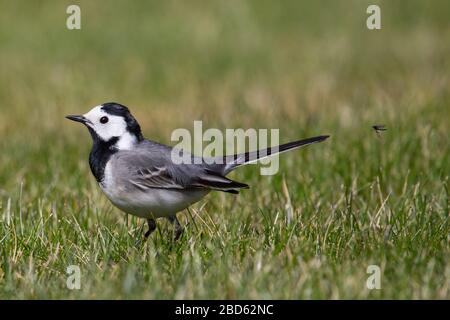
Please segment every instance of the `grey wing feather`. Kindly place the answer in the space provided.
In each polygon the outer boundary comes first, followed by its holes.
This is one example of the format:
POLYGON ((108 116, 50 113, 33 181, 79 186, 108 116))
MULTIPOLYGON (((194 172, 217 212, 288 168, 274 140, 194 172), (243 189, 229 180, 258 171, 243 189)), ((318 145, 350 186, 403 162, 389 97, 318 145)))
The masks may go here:
POLYGON ((171 152, 172 148, 164 145, 149 141, 144 141, 135 149, 128 151, 120 151, 113 156, 116 163, 116 167, 126 171, 119 175, 127 178, 127 182, 144 191, 152 188, 165 189, 204 189, 215 190, 232 193, 238 193, 238 189, 243 188, 248 188, 248 185, 228 179, 218 172, 209 168, 207 164, 203 163, 199 164, 174 164, 171 159, 171 152))
POLYGON ((205 174, 199 177, 192 186, 203 188, 201 187, 206 188, 237 194, 239 189, 244 188, 248 188, 250 187, 246 184, 231 180, 211 170, 205 169, 205 174))
POLYGON ((133 173, 131 177, 130 182, 136 187, 144 191, 150 188, 178 189, 184 189, 183 185, 174 180, 168 171, 166 167, 148 166, 145 167, 133 168, 133 173))

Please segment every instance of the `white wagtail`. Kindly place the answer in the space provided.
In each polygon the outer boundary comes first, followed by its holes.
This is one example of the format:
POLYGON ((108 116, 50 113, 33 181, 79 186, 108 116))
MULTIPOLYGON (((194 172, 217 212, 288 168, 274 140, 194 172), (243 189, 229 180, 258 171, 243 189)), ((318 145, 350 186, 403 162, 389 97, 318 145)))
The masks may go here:
MULTIPOLYGON (((277 147, 234 155, 221 157, 220 161, 207 161, 203 158, 199 161, 188 163, 175 164, 171 157, 173 148, 144 138, 140 126, 127 107, 117 103, 106 103, 95 107, 84 115, 70 115, 65 118, 82 123, 88 128, 93 140, 93 145, 89 157, 89 162, 91 170, 102 190, 113 204, 126 213, 147 219, 149 229, 145 234, 146 239, 155 230, 156 226, 155 218, 167 217, 174 226, 176 240, 182 235, 183 229, 177 218, 176 214, 201 199, 212 190, 221 191, 236 194, 243 188, 248 188, 247 184, 234 181, 226 178, 227 174, 241 165, 275 154, 325 140, 329 136, 319 136, 283 144, 277 147)), ((194 159, 194 155, 188 154, 194 159)))

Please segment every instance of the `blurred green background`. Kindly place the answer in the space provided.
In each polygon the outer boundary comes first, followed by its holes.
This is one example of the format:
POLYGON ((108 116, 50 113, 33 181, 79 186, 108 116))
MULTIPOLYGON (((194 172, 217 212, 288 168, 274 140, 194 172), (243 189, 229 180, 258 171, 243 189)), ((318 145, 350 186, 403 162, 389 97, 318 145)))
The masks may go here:
POLYGON ((438 1, 174 1, 1 1, 0 6, 0 173, 1 228, 0 297, 13 298, 120 297, 179 298, 449 298, 448 198, 450 98, 450 1, 438 1), (140 229, 141 221, 126 219, 104 199, 89 172, 87 157, 91 143, 86 130, 64 119, 65 114, 86 113, 92 106, 113 100, 129 106, 148 138, 169 144, 173 128, 192 128, 194 120, 203 120, 203 128, 280 128, 280 142, 328 133, 333 137, 325 143, 282 157, 279 176, 261 177, 253 165, 232 175, 253 187, 236 198, 216 193, 196 207, 206 211, 224 232, 213 234, 207 218, 194 229, 190 223, 186 238, 176 248, 162 232, 141 249, 134 249, 129 228, 140 229), (90 271, 82 291, 68 291, 63 283, 67 263, 79 263, 90 271), (365 288, 366 266, 373 263, 382 265, 387 280, 382 291, 370 291, 365 288), (81 6, 81 30, 66 29, 66 7, 72 3, 81 6), (298 224, 293 228, 281 223, 287 201, 281 189, 286 182, 298 224), (382 30, 366 29, 367 6, 375 3, 381 7, 382 30), (385 124, 389 130, 379 138, 371 129, 372 124, 385 124), (274 236, 271 224, 279 226, 277 236, 289 238, 286 243, 274 236))

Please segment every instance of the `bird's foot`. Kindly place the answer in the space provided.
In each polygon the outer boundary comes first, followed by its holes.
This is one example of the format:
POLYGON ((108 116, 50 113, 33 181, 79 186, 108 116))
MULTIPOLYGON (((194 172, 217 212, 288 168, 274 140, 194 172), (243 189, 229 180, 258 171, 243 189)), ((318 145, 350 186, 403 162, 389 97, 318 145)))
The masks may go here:
POLYGON ((175 214, 174 216, 172 216, 168 217, 169 221, 174 225, 174 240, 177 241, 182 235, 184 231, 184 229, 181 225, 176 216, 175 214))
POLYGON ((179 240, 179 239, 182 235, 184 233, 184 229, 180 224, 179 228, 176 227, 174 231, 175 232, 174 239, 175 241, 179 240))
POLYGON ((148 228, 149 228, 147 232, 144 234, 144 238, 147 239, 153 232, 156 228, 156 223, 154 219, 147 219, 148 228))

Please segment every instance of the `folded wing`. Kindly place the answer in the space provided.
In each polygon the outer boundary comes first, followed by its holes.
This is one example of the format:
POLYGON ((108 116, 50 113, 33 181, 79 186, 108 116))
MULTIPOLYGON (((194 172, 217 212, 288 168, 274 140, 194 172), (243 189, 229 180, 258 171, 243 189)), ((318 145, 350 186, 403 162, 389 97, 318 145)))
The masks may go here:
POLYGON ((227 178, 220 173, 210 169, 206 166, 202 164, 174 164, 170 158, 170 152, 159 147, 154 148, 150 145, 145 148, 131 151, 120 151, 113 155, 113 160, 115 164, 115 168, 122 171, 117 174, 122 185, 129 184, 142 191, 149 191, 154 188, 161 189, 189 190, 196 189, 206 189, 227 192, 237 194, 241 188, 249 188, 247 184, 237 182, 227 178))

